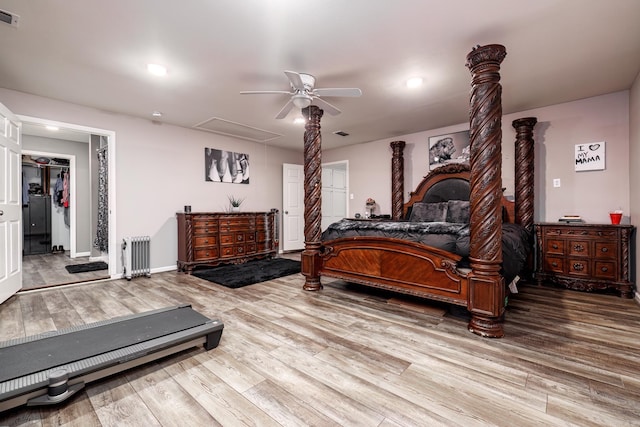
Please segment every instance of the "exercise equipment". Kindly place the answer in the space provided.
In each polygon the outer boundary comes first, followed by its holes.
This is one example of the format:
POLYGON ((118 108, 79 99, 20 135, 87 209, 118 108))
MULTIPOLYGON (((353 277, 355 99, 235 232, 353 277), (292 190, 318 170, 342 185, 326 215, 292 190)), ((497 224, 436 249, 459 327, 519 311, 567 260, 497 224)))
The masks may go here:
POLYGON ((0 343, 0 412, 25 404, 29 406, 56 404, 66 400, 90 382, 202 344, 207 351, 218 346, 224 326, 221 321, 210 319, 192 309, 190 305, 181 305, 112 319, 57 331, 50 332, 0 343))

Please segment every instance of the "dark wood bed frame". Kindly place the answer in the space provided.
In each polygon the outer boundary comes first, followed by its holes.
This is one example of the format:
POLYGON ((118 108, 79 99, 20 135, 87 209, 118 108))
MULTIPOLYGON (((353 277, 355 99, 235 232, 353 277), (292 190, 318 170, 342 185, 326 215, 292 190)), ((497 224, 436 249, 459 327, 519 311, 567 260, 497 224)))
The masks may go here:
POLYGON ((457 266, 460 256, 449 252, 414 242, 378 237, 350 237, 321 242, 321 145, 320 122, 323 113, 321 109, 313 105, 302 110, 307 119, 304 138, 305 198, 305 248, 302 254, 302 273, 305 277, 304 289, 310 291, 322 290, 320 276, 333 277, 356 283, 463 306, 470 312, 469 330, 484 337, 502 337, 504 333, 502 324, 507 291, 500 269, 502 258, 502 232, 503 210, 507 221, 519 223, 531 231, 533 227, 533 212, 534 152, 533 129, 537 120, 531 117, 515 120, 512 124, 516 130, 515 177, 515 202, 510 202, 503 197, 501 174, 502 166, 502 153, 500 65, 506 54, 505 48, 499 44, 475 47, 467 56, 467 65, 472 74, 470 104, 470 139, 471 153, 469 169, 454 165, 440 167, 425 177, 412 194, 408 202, 403 204, 404 165, 403 154, 404 141, 392 141, 392 219, 403 219, 412 204, 422 200, 427 190, 437 182, 454 177, 466 179, 470 184, 470 270, 461 270, 457 266))

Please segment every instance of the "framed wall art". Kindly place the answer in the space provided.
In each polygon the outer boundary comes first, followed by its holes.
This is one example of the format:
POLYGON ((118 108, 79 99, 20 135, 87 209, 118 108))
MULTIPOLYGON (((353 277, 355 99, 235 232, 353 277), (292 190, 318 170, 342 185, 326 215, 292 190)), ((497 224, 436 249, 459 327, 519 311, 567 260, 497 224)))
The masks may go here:
POLYGON ((249 154, 238 153, 210 148, 205 148, 205 180, 213 182, 221 182, 241 184, 249 184, 249 154))
POLYGON ((579 144, 575 145, 575 171, 605 170, 605 143, 603 140, 602 142, 598 142, 586 144, 579 144))
POLYGON ((468 163, 470 158, 470 139, 469 130, 459 132, 436 136, 429 138, 429 171, 444 165, 452 163, 468 163))

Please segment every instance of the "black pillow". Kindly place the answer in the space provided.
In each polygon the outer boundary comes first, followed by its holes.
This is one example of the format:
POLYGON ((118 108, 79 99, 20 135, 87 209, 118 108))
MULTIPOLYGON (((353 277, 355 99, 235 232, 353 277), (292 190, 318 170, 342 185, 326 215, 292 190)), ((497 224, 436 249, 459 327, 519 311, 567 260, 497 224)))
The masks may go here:
POLYGON ((418 202, 414 204, 409 220, 416 222, 445 222, 447 217, 447 202, 427 203, 418 202))
POLYGON ((470 221, 470 205, 469 201, 457 200, 449 200, 448 203, 447 214, 446 221, 450 223, 461 223, 468 224, 470 221))

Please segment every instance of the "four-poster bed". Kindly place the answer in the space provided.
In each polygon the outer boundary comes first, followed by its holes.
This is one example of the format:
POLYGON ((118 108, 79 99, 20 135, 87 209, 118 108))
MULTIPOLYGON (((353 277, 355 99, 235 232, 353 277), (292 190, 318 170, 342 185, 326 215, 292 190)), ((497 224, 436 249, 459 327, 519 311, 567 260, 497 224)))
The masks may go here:
POLYGON ((469 328, 472 332, 489 337, 503 337, 502 320, 507 292, 505 276, 511 280, 526 263, 526 254, 507 271, 511 256, 506 250, 512 235, 521 237, 527 253, 531 246, 530 235, 533 225, 533 129, 535 118, 520 119, 512 122, 517 131, 515 203, 505 199, 502 194, 501 107, 500 64, 507 53, 501 44, 474 48, 467 57, 467 66, 472 73, 470 109, 470 136, 471 154, 469 166, 451 165, 441 167, 429 173, 412 194, 409 201, 403 204, 403 150, 405 142, 392 141, 392 218, 401 231, 393 230, 390 238, 362 233, 360 228, 380 228, 371 221, 361 223, 365 225, 342 224, 352 232, 350 236, 321 235, 321 195, 320 120, 323 111, 314 105, 302 110, 307 119, 305 136, 305 249, 302 254, 302 273, 305 277, 304 290, 314 291, 322 288, 320 276, 336 277, 348 281, 463 306, 471 313, 469 328), (409 232, 419 235, 429 234, 430 240, 424 243, 421 235, 409 240, 405 238, 409 232), (437 221, 425 226, 425 221, 437 221), (444 242, 439 248, 435 241, 444 242), (509 255, 503 261, 503 252, 509 255))

